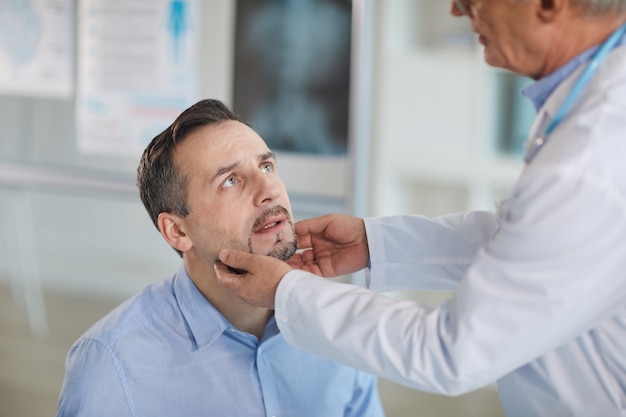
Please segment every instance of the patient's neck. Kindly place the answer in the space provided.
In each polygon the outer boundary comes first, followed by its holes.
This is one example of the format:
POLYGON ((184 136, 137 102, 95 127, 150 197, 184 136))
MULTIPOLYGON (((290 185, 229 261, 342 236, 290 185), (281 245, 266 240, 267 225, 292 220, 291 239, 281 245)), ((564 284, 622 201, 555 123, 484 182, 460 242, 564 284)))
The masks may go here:
POLYGON ((272 316, 274 312, 270 310, 253 306, 244 301, 232 290, 222 286, 218 282, 213 268, 200 268, 195 266, 191 263, 186 262, 187 272, 196 286, 206 299, 237 329, 255 335, 260 341, 268 321, 272 316))

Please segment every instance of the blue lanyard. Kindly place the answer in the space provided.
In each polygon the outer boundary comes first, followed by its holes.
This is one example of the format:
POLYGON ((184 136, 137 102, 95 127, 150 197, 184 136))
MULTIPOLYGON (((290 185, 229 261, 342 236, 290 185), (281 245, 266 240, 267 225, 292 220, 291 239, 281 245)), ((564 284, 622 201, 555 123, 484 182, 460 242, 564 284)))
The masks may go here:
POLYGON ((555 115, 545 130, 542 137, 537 138, 534 142, 535 148, 526 158, 527 162, 532 158, 538 149, 546 142, 547 138, 566 116, 574 103, 608 54, 618 42, 626 32, 626 24, 624 24, 613 33, 599 48, 593 56, 585 70, 580 76, 564 102, 560 106, 555 115))

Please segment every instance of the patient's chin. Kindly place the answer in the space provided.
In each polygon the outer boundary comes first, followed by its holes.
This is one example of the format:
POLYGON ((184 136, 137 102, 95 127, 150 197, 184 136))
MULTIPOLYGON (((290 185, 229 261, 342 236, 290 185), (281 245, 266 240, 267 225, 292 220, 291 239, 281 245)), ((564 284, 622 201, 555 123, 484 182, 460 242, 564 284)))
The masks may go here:
POLYGON ((295 240, 290 242, 281 242, 275 246, 272 250, 265 254, 268 256, 271 256, 284 261, 288 259, 296 253, 297 247, 297 243, 295 240))

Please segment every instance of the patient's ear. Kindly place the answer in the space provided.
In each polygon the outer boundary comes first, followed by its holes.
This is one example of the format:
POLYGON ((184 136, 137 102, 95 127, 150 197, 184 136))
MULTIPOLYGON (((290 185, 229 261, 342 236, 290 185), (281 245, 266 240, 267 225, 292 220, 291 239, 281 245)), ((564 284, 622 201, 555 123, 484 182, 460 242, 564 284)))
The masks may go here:
POLYGON ((159 214, 157 223, 159 231, 168 244, 179 251, 184 252, 190 249, 193 245, 192 241, 185 231, 183 218, 167 212, 163 212, 159 214))

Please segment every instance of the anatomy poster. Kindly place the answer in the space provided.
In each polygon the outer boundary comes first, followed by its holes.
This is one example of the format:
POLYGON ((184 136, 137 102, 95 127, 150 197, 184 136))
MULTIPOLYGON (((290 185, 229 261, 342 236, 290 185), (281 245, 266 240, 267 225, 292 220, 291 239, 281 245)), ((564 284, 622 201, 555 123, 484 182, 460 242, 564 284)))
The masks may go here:
POLYGON ((0 94, 21 95, 39 97, 70 98, 74 91, 74 0, 0 0, 0 94))
POLYGON ((76 103, 77 134, 79 149, 87 153, 139 155, 152 138, 163 130, 187 107, 197 101, 197 50, 198 26, 202 23, 194 20, 199 14, 197 0, 81 0, 79 6, 78 85, 76 103))

